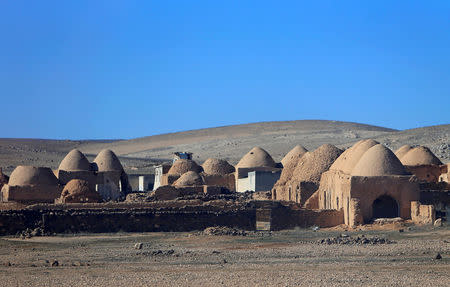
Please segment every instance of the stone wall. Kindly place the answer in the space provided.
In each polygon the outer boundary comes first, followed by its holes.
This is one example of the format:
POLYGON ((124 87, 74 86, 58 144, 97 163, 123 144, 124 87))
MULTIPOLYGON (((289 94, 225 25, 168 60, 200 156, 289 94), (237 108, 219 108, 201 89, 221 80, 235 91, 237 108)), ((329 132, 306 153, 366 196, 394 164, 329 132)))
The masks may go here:
POLYGON ((225 226, 247 230, 255 230, 255 208, 244 208, 224 209, 218 207, 208 206, 186 206, 174 208, 76 208, 67 208, 31 209, 0 211, 0 235, 15 234, 28 228, 33 229, 40 226, 46 233, 65 233, 90 232, 94 233, 113 232, 122 232, 186 231, 201 230, 211 226, 225 226))

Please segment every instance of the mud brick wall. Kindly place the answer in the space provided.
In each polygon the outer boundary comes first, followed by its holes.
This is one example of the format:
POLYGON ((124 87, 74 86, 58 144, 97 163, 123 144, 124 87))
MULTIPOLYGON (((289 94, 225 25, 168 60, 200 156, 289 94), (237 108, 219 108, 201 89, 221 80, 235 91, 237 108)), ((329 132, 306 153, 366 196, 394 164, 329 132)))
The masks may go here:
POLYGON ((342 210, 321 210, 297 209, 290 209, 286 207, 281 207, 272 209, 271 220, 271 229, 274 230, 291 229, 297 227, 305 228, 313 226, 324 227, 330 227, 339 225, 344 223, 344 216, 342 210))

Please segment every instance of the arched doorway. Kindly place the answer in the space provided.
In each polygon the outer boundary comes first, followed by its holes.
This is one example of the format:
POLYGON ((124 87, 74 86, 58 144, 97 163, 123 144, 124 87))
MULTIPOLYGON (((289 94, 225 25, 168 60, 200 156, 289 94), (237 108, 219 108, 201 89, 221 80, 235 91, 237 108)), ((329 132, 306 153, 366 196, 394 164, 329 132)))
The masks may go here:
POLYGON ((372 207, 373 214, 372 217, 375 218, 391 218, 398 217, 399 215, 399 209, 397 201, 393 198, 389 196, 385 195, 379 197, 373 202, 372 207))

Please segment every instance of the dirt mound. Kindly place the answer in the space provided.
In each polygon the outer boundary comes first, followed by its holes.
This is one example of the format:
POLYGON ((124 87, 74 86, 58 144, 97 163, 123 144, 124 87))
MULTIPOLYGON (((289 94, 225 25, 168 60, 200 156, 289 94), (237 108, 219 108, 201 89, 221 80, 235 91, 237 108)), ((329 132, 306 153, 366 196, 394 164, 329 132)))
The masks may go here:
POLYGON ((202 185, 204 184, 204 182, 202 178, 197 172, 193 171, 189 171, 185 173, 173 183, 177 187, 187 186, 202 185))
POLYGON ((341 155, 342 151, 338 148, 330 144, 326 144, 321 146, 312 152, 307 152, 304 156, 300 158, 292 176, 293 180, 298 182, 305 181, 319 183, 320 179, 322 173, 328 170, 335 160, 341 155))
POLYGON ((357 176, 373 176, 396 175, 406 175, 408 174, 402 164, 392 151, 383 145, 379 144, 372 147, 366 151, 352 171, 350 175, 357 176))
POLYGON ((202 171, 202 169, 195 161, 187 159, 178 159, 178 160, 174 162, 171 168, 169 169, 168 174, 171 175, 181 175, 189 171, 193 171, 198 173, 202 171))
POLYGON ((96 163, 98 168, 98 171, 122 171, 123 167, 119 160, 113 151, 109 150, 110 149, 105 149, 100 152, 94 160, 94 163, 96 163))
POLYGON ((77 179, 73 179, 68 182, 62 191, 60 199, 62 203, 84 203, 101 202, 102 198, 98 192, 90 188, 88 181, 77 179))
POLYGON ((409 145, 404 145, 402 146, 398 149, 395 151, 395 155, 401 160, 402 157, 408 152, 412 149, 413 149, 413 147, 409 145))
POLYGON ((429 148, 423 146, 420 146, 413 148, 406 152, 401 158, 399 157, 400 161, 405 165, 411 166, 424 165, 442 165, 442 162, 433 154, 429 148))
POLYGON ((268 152, 263 149, 259 147, 254 147, 253 149, 249 151, 246 155, 244 155, 236 166, 238 168, 242 168, 263 167, 276 167, 276 163, 275 162, 268 152))
POLYGON ((11 174, 8 184, 11 186, 15 186, 38 185, 49 185, 54 186, 58 185, 58 181, 54 174, 50 168, 43 167, 23 166, 18 166, 11 174))
POLYGON ((300 145, 298 145, 293 148, 293 149, 289 151, 281 161, 283 167, 286 167, 290 161, 292 161, 297 162, 299 158, 301 158, 308 150, 302 146, 300 145))
POLYGON ((69 171, 73 171, 90 170, 90 164, 85 155, 78 150, 77 149, 73 149, 67 154, 61 162, 58 169, 60 170, 69 171))
POLYGON ((208 227, 203 231, 203 235, 207 235, 212 236, 210 235, 219 236, 225 236, 223 235, 232 236, 246 236, 249 234, 246 231, 234 228, 226 227, 208 227))
POLYGON ((206 174, 217 175, 223 175, 235 172, 235 168, 225 160, 213 158, 209 158, 203 163, 202 168, 203 166, 203 170, 206 174))

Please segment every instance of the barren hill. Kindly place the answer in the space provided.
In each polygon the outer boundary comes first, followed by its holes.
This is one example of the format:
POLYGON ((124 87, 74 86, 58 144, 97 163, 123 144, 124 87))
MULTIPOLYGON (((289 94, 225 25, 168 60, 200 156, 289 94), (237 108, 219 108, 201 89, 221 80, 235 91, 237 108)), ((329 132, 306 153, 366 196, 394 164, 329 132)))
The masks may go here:
POLYGON ((8 173, 17 165, 23 164, 45 166, 56 168, 67 152, 73 148, 78 148, 87 154, 90 160, 103 148, 109 148, 116 152, 123 162, 126 169, 131 172, 150 171, 155 163, 171 160, 173 151, 190 151, 194 153, 194 159, 201 163, 209 157, 218 157, 227 159, 234 164, 247 152, 254 146, 260 146, 265 149, 278 161, 295 145, 300 144, 311 150, 325 143, 329 143, 342 147, 346 147, 363 138, 373 138, 394 149, 404 144, 419 144, 429 146, 443 162, 448 162, 450 158, 450 125, 443 125, 400 131, 363 124, 334 121, 311 120, 266 122, 203 129, 158 135, 119 141, 64 141, 29 139, 0 139, 0 166, 4 167, 8 173))

